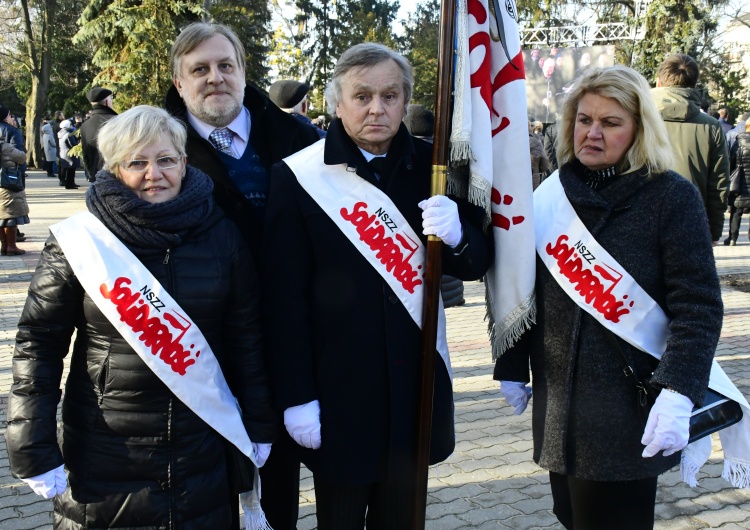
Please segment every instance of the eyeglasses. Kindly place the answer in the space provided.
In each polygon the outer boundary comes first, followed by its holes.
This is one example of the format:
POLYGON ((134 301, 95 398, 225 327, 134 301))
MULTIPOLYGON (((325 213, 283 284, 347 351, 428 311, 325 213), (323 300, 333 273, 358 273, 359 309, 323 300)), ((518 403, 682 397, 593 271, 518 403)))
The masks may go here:
MULTIPOLYGON (((152 162, 151 160, 131 160, 120 163, 120 166, 125 170, 136 173, 145 173, 152 162)), ((159 170, 166 170, 174 168, 179 164, 183 157, 181 156, 166 156, 155 159, 154 163, 159 170)))

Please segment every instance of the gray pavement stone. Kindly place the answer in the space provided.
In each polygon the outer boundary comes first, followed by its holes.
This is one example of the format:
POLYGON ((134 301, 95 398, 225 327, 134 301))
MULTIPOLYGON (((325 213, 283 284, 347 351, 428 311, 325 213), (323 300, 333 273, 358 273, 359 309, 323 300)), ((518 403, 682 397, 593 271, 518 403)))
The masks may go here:
MULTIPOLYGON (((562 529, 553 514, 547 473, 531 461, 530 409, 516 417, 501 398, 497 383, 492 380, 492 362, 486 334, 483 283, 466 282, 465 305, 447 309, 448 339, 453 361, 457 438, 456 451, 447 461, 430 468, 426 529, 431 530, 513 530, 562 529)), ((84 209, 85 181, 79 190, 59 190, 54 179, 46 179, 41 172, 31 172, 27 181, 32 223, 23 230, 30 236, 21 246, 29 252, 23 256, 3 256, 0 260, 0 434, 4 434, 7 399, 12 377, 10 364, 18 319, 24 304, 28 285, 47 236, 49 225, 84 209)), ((656 510, 655 530, 693 530, 713 528, 750 530, 750 491, 733 490, 722 478, 721 448, 714 438, 712 458, 700 473, 698 487, 692 489, 680 482, 677 469, 660 476, 656 510)), ((728 375, 746 395, 750 395, 750 294, 734 290, 724 289, 725 319, 717 356, 728 375)), ((10 475, 4 437, 0 437, 0 527, 4 530, 51 529, 51 502, 35 495, 21 482, 10 475)), ((715 247, 719 275, 750 273, 750 244, 742 238, 736 247, 715 247)), ((316 530, 315 497, 311 474, 303 467, 298 530, 316 530)))
POLYGON ((494 506, 485 508, 479 507, 466 513, 461 514, 457 517, 473 526, 477 526, 489 520, 506 521, 514 517, 523 514, 513 506, 503 503, 499 503, 494 506))
POLYGON ((724 506, 720 509, 716 508, 712 510, 702 512, 694 517, 697 520, 705 523, 711 527, 721 527, 721 525, 728 522, 737 523, 746 522, 750 517, 750 513, 749 515, 746 506, 745 509, 735 506, 724 506))
POLYGON ((514 530, 531 529, 563 529, 550 509, 549 511, 540 511, 529 514, 520 515, 509 519, 500 521, 506 527, 514 530))

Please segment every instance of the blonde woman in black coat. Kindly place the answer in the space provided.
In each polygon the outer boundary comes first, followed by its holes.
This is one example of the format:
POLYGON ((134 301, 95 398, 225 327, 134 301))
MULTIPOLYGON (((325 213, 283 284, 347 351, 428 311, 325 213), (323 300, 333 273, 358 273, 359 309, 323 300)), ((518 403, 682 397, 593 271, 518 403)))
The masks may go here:
MULTIPOLYGON (((705 208, 695 186, 670 170, 672 154, 664 126, 643 77, 630 68, 619 66, 586 71, 576 82, 565 101, 558 136, 559 183, 576 216, 596 242, 611 255, 610 282, 617 283, 615 268, 626 271, 667 316, 666 346, 660 361, 617 337, 564 291, 556 265, 549 269, 538 255, 536 289, 538 308, 536 325, 496 362, 494 379, 501 381, 501 392, 519 415, 529 401, 529 365, 533 379, 533 459, 550 473, 555 515, 568 530, 641 530, 653 528, 657 476, 680 463, 680 450, 687 445, 690 411, 703 400, 722 323, 723 309, 705 208), (636 386, 625 376, 613 340, 617 341, 641 379, 648 378, 661 390, 645 426, 639 415, 636 386)), ((535 192, 535 203, 555 180, 554 174, 535 192)), ((584 269, 592 256, 578 248, 584 269)))

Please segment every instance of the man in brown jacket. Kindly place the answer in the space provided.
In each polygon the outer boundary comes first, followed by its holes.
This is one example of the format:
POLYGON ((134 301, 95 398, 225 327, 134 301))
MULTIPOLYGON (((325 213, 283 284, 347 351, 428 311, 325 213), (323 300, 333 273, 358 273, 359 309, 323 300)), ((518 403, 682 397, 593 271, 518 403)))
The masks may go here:
POLYGON ((664 120, 674 149, 676 164, 672 169, 696 185, 701 193, 707 213, 712 239, 715 246, 722 235, 726 205, 726 184, 729 173, 729 157, 725 136, 718 121, 700 110, 701 96, 695 89, 699 75, 698 65, 693 58, 685 54, 674 54, 666 58, 658 69, 656 87, 652 92, 657 105, 664 120))

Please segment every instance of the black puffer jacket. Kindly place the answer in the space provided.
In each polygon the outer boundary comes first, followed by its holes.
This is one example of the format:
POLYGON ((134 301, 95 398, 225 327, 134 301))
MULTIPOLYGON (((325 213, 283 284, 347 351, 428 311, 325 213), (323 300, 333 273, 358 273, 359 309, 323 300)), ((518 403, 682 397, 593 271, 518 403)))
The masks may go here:
MULTIPOLYGON (((237 510, 237 501, 231 504, 222 438, 172 394, 135 353, 84 292, 55 238, 49 237, 31 285, 21 318, 13 362, 13 382, 9 401, 7 437, 12 474, 18 477, 33 477, 65 463, 71 487, 55 501, 55 527, 60 529, 113 528, 212 530, 229 528, 230 510, 237 510), (77 331, 63 403, 63 428, 61 449, 57 444, 55 415, 64 363, 73 329, 77 331)), ((254 442, 272 442, 277 432, 261 349, 258 285, 250 254, 235 226, 218 212, 184 243, 166 253, 138 257, 200 328, 220 362, 226 378, 243 409, 245 426, 254 442)))
POLYGON ((744 171, 744 179, 740 179, 740 188, 739 195, 746 196, 750 196, 750 133, 737 134, 737 141, 734 145, 730 156, 731 160, 731 170, 734 171, 737 166, 742 166, 744 171))

